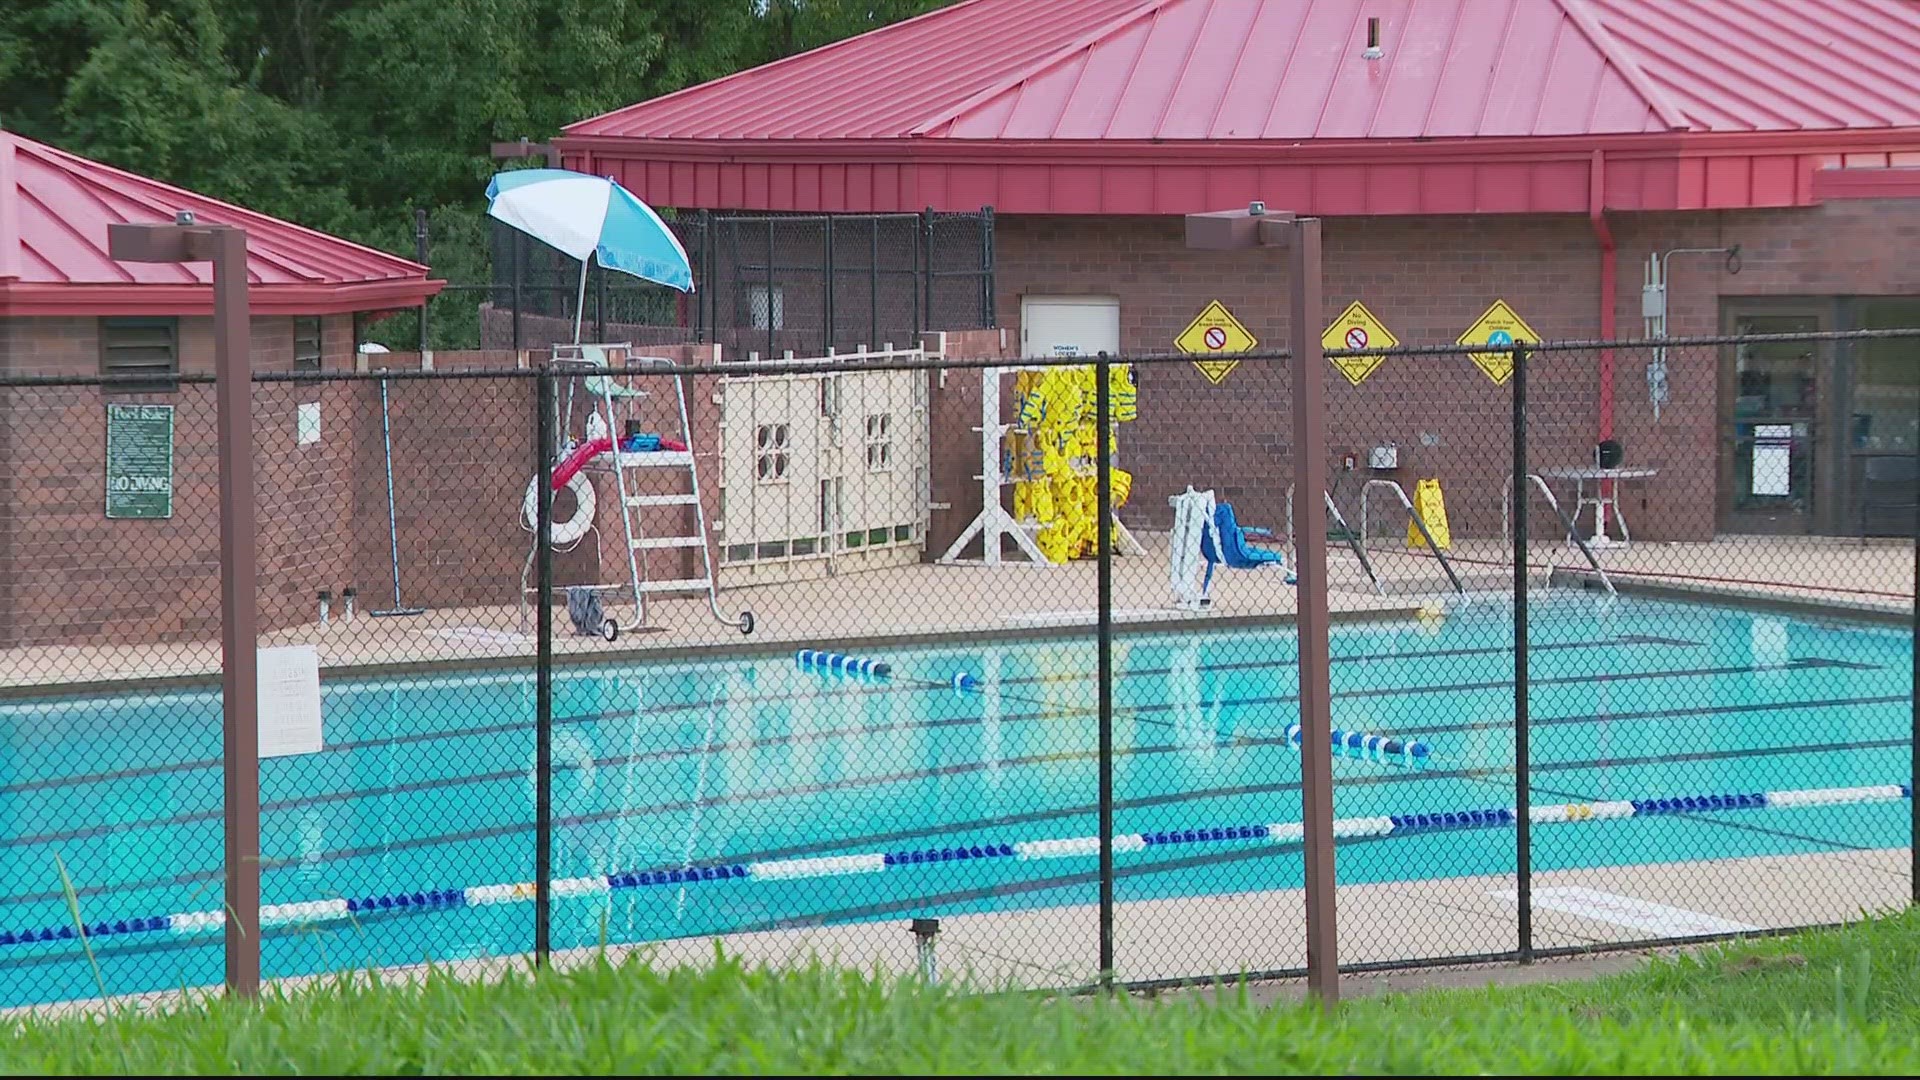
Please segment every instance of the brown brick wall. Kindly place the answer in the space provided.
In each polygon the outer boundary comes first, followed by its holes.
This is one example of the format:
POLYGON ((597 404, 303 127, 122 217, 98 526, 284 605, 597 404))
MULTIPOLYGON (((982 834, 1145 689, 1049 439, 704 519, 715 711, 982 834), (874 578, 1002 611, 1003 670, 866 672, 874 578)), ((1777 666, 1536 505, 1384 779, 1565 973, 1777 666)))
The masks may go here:
MULTIPOLYGON (((1406 344, 1452 343, 1495 298, 1506 299, 1544 339, 1589 339, 1599 337, 1600 258, 1590 224, 1579 217, 1484 217, 1331 219, 1324 222, 1325 306, 1318 330, 1359 298, 1406 344)), ((1722 296, 1920 294, 1920 266, 1909 254, 1920 228, 1920 201, 1835 203, 1813 210, 1611 216, 1618 249, 1617 334, 1639 338, 1642 263, 1650 250, 1741 243, 1745 267, 1731 277, 1709 256, 1674 257, 1670 335, 1716 333, 1722 296)), ((1059 218, 1000 216, 996 238, 998 320, 1017 335, 1023 295, 1112 295, 1120 298, 1122 350, 1161 353, 1209 300, 1220 299, 1267 348, 1284 348, 1287 329, 1285 251, 1188 252, 1178 218, 1059 218)), ((1510 393, 1456 357, 1394 358, 1357 389, 1328 367, 1329 448, 1343 510, 1355 515, 1367 447, 1388 440, 1400 445, 1402 484, 1411 492, 1416 477, 1439 476, 1456 533, 1497 535, 1510 445, 1510 393), (1357 476, 1337 474, 1346 451, 1359 457, 1357 476)), ((1143 365, 1139 375, 1141 419, 1121 429, 1121 465, 1136 475, 1127 520, 1162 527, 1168 522, 1166 497, 1188 484, 1214 488, 1239 504, 1243 520, 1280 527, 1291 473, 1287 375, 1276 363, 1248 361, 1215 388, 1187 362, 1143 365)), ((1699 540, 1714 531, 1717 351, 1704 347, 1669 353, 1671 399, 1654 422, 1645 389, 1646 353, 1622 350, 1615 357, 1616 431, 1633 463, 1661 468, 1657 479, 1627 488, 1624 505, 1637 537, 1699 540)), ((1530 456, 1534 469, 1580 464, 1597 434, 1598 353, 1544 355, 1530 371, 1530 456)))
MULTIPOLYGON (((0 641, 15 644, 168 640, 204 637, 218 629, 218 476, 214 445, 214 388, 187 384, 170 393, 106 394, 96 387, 14 387, 0 390, 0 427, 7 431, 0 484, 1 583, 0 641), (173 518, 161 521, 109 521, 104 514, 105 405, 111 401, 175 405, 175 490, 173 518)), ((308 616, 316 590, 344 585, 353 506, 350 488, 354 445, 350 429, 340 431, 352 386, 284 383, 263 386, 254 400, 262 615, 269 627, 308 616), (295 447, 296 403, 318 400, 335 427, 318 444, 295 447)), ((92 376, 99 370, 97 322, 89 318, 10 319, 0 368, 13 374, 92 376)), ((292 320, 262 317, 253 322, 252 346, 258 370, 292 370, 292 320)), ((181 369, 192 374, 212 370, 211 320, 181 319, 181 369)), ((323 364, 332 370, 351 366, 351 319, 328 316, 323 328, 323 364)))

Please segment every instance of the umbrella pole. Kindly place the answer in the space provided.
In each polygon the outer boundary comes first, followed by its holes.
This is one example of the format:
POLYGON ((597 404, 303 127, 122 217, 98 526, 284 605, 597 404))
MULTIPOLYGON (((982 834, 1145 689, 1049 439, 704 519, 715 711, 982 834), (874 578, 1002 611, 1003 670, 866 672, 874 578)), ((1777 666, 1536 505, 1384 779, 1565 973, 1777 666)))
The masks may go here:
POLYGON ((584 311, 584 297, 586 288, 588 269, 591 264, 592 254, 587 259, 583 259, 576 310, 576 319, 574 331, 574 344, 580 344, 584 311))

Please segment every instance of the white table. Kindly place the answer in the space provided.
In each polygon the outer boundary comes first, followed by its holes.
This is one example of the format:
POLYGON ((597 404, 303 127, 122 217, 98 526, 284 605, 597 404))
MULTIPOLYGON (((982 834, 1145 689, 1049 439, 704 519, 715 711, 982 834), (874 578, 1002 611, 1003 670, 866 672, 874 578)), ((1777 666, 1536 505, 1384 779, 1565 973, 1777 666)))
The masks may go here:
MULTIPOLYGON (((1543 470, 1543 475, 1550 478, 1575 481, 1576 487, 1576 507, 1569 518, 1577 530, 1579 516, 1589 505, 1595 509, 1594 532, 1587 544, 1593 548, 1613 546, 1624 547, 1631 543, 1630 533, 1620 510, 1617 480, 1651 478, 1660 470, 1653 468, 1601 468, 1588 466, 1584 467, 1543 470), (1605 517, 1610 506, 1622 538, 1616 543, 1606 534, 1605 517), (1589 482, 1595 483, 1595 496, 1586 496, 1584 486, 1589 482)), ((1567 540, 1572 541, 1574 532, 1569 532, 1567 540)))

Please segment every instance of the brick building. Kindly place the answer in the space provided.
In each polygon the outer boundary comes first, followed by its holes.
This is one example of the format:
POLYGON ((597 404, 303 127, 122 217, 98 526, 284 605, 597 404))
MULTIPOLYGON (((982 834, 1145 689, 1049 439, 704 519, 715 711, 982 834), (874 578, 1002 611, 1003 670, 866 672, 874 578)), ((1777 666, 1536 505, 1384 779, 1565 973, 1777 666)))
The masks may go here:
MULTIPOLYGON (((165 222, 187 209, 202 223, 239 225, 248 229, 253 364, 258 371, 327 371, 352 367, 357 316, 420 305, 440 288, 423 266, 120 171, 0 130, 0 376, 91 377, 102 374, 151 376, 151 389, 105 393, 97 386, 0 386, 0 644, 205 637, 218 627, 218 524, 212 387, 174 382, 178 374, 209 373, 213 364, 211 267, 207 264, 122 264, 107 255, 107 225, 127 221, 165 222), (171 514, 162 518, 109 518, 106 509, 107 404, 167 404, 173 411, 171 514)), ((256 398, 262 604, 269 625, 310 616, 318 589, 378 585, 387 552, 358 552, 356 536, 384 536, 384 489, 375 503, 367 478, 379 476, 378 409, 367 409, 368 383, 263 385, 256 398), (354 529, 361 504, 381 512, 381 529, 354 529), (302 435, 298 421, 303 403, 316 426, 302 435)))
MULTIPOLYGON (((1901 0, 1486 0, 1457 4, 1380 0, 965 0, 915 20, 572 125, 555 142, 568 166, 613 176, 655 205, 718 210, 875 213, 993 206, 996 316, 1029 356, 1064 348, 1162 353, 1210 301, 1220 300, 1266 346, 1286 340, 1284 253, 1191 253, 1183 245, 1181 214, 1264 204, 1324 218, 1327 322, 1359 300, 1404 344, 1450 344, 1502 299, 1544 340, 1639 338, 1649 257, 1668 270, 1666 335, 1920 326, 1920 9, 1901 0)), ((1701 540, 1718 532, 1850 532, 1868 459, 1916 453, 1920 355, 1913 341, 1777 350, 1696 348, 1667 355, 1667 396, 1655 417, 1645 348, 1544 356, 1533 371, 1535 464, 1579 466, 1600 438, 1620 438, 1631 463, 1660 470, 1625 495, 1636 537, 1701 540), (1775 422, 1791 430, 1790 490, 1755 479, 1756 441, 1775 422)), ((1223 489, 1252 521, 1275 522, 1284 512, 1288 449, 1284 371, 1249 361, 1216 384, 1186 363, 1149 371, 1122 461, 1136 475, 1135 519, 1164 522, 1165 495, 1189 483, 1223 489)), ((1334 462, 1388 442, 1402 448, 1397 479, 1442 478, 1456 532, 1498 533, 1508 391, 1458 357, 1393 357, 1357 387, 1328 367, 1334 462)), ((936 447, 965 447, 968 432, 936 432, 936 447)), ((958 508, 934 528, 934 541, 966 520, 958 508)))

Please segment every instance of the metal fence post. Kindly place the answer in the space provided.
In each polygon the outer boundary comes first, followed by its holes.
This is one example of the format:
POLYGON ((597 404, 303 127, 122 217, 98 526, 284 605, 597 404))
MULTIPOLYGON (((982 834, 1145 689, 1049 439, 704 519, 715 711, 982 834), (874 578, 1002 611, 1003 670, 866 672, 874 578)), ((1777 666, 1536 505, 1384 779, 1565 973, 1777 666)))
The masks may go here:
MULTIPOLYGON (((1310 989, 1324 1006, 1331 1007, 1339 998, 1336 914, 1336 871, 1333 820, 1329 623, 1325 499, 1302 498, 1296 551, 1299 720, 1301 726, 1302 794, 1308 978, 1310 989)), ((1322 236, 1319 218, 1300 218, 1293 224, 1289 247, 1290 309, 1289 340, 1293 402, 1295 484, 1306 492, 1326 491, 1324 357, 1320 336, 1313 331, 1323 318, 1322 236)))
POLYGON ((596 283, 596 341, 605 342, 608 338, 607 328, 608 322, 606 312, 608 296, 607 281, 608 276, 604 267, 596 266, 592 269, 597 272, 596 283))
POLYGON ((525 233, 514 229, 512 245, 511 297, 512 309, 511 349, 516 355, 522 350, 522 331, 523 283, 525 264, 525 233))
POLYGON ((221 228, 212 231, 215 302, 216 405, 220 474, 223 656, 223 739, 225 820, 226 985, 233 994, 251 996, 258 992, 261 976, 260 913, 260 769, 258 739, 257 672, 258 645, 254 427, 245 230, 221 228))
MULTIPOLYGON (((415 222, 416 262, 422 265, 430 265, 429 228, 428 212, 424 209, 415 209, 415 222)), ((429 340, 429 309, 431 301, 427 299, 422 301, 419 314, 418 327, 418 351, 424 355, 430 349, 429 340)), ((359 340, 356 335, 355 342, 356 349, 359 340)))
POLYGON ((1512 436, 1514 569, 1513 625, 1514 641, 1514 707, 1516 866, 1518 937, 1518 958, 1523 964, 1532 962, 1530 784, 1528 609, 1529 577, 1529 539, 1527 495, 1528 472, 1526 419, 1527 405, 1527 351, 1516 344, 1511 355, 1512 436))
POLYGON ((546 363, 542 363, 536 375, 536 475, 539 479, 536 528, 537 532, 538 592, 536 665, 535 898, 535 962, 543 966, 549 961, 552 845, 551 768, 552 700, 552 602, 553 596, 552 521, 552 496, 554 388, 546 363))
POLYGON ((834 215, 830 213, 824 216, 823 316, 823 333, 822 351, 835 347, 835 318, 834 229, 834 215))
POLYGON ((1111 989, 1114 980, 1113 749, 1112 710, 1112 516, 1111 475, 1110 362, 1107 352, 1100 351, 1095 368, 1096 428, 1097 612, 1097 644, 1099 875, 1099 968, 1102 988, 1111 989))
POLYGON ((1910 768, 1909 781, 1910 843, 1910 882, 1912 903, 1920 906, 1920 506, 1916 506, 1913 535, 1915 540, 1914 559, 1912 635, 1912 664, 1910 668, 1910 768))
POLYGON ((921 235, 919 267, 921 273, 920 288, 924 295, 924 303, 917 306, 916 325, 916 341, 920 333, 933 329, 936 319, 933 308, 934 300, 934 248, 935 236, 934 209, 930 206, 923 210, 918 223, 918 229, 921 235))
POLYGON ((982 206, 980 218, 981 262, 981 309, 980 326, 985 327, 995 327, 994 262, 994 230, 995 212, 991 205, 982 206))

